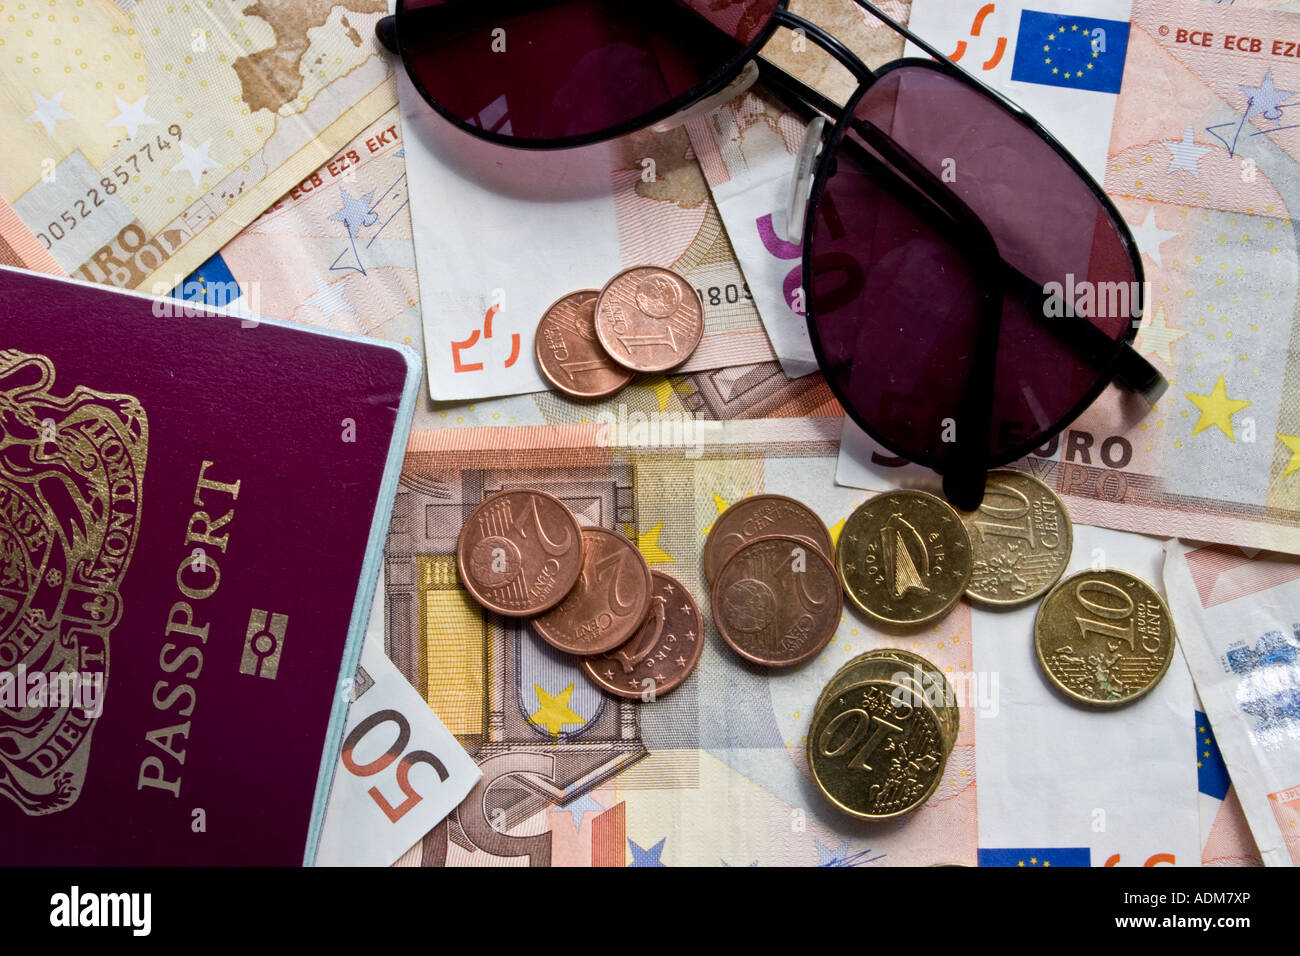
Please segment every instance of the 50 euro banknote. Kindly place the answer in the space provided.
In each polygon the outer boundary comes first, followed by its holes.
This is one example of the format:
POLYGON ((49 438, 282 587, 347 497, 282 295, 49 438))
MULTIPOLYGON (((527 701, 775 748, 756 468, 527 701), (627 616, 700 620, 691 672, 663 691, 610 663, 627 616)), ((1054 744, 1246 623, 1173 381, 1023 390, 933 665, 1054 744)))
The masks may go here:
MULTIPOLYGON (((755 492, 786 494, 811 506, 837 538, 847 516, 867 495, 833 483, 839 423, 834 418, 701 422, 697 428, 666 432, 614 424, 446 429, 412 434, 385 551, 386 653, 478 763, 484 777, 457 811, 399 861, 411 865, 878 865, 986 862, 1036 847, 1056 848, 1058 863, 1137 865, 1161 853, 1189 863, 1199 852, 1190 737, 1191 689, 1183 668, 1143 705, 1141 727, 1079 712, 1054 696, 1039 673, 1021 666, 1033 609, 1016 619, 960 605, 944 620, 908 634, 883 633, 846 608, 833 639, 817 657, 797 669, 766 669, 745 662, 724 644, 713 626, 700 557, 706 536, 726 507, 755 492), (588 681, 575 658, 556 652, 523 621, 487 615, 460 586, 454 561, 457 536, 467 513, 495 490, 532 486, 560 497, 584 525, 616 529, 635 543, 651 567, 674 575, 697 599, 706 623, 701 663, 681 687, 653 701, 614 700, 588 681), (816 697, 837 668, 865 650, 893 646, 923 654, 949 675, 960 711, 960 732, 936 793, 922 809, 896 824, 873 826, 842 815, 819 795, 806 767, 807 734, 816 697), (1115 796, 1141 778, 1149 799, 1135 801, 1115 796), (987 834, 981 819, 986 799, 1002 808, 987 834), (1097 805, 1112 813, 1106 832, 1092 830, 1097 805), (976 775, 987 757, 994 779, 987 793, 976 775), (1105 775, 1093 764, 1105 753, 1105 775)), ((1113 556, 1147 574, 1160 545, 1099 531, 1113 556)))
POLYGON ((127 4, 91 0, 10 15, 0 30, 5 95, 0 96, 0 131, 9 153, 0 175, 0 192, 65 272, 77 278, 160 293, 170 288, 395 102, 389 66, 374 37, 374 22, 388 10, 386 0, 329 0, 251 4, 229 0, 180 6, 153 2, 127 4))

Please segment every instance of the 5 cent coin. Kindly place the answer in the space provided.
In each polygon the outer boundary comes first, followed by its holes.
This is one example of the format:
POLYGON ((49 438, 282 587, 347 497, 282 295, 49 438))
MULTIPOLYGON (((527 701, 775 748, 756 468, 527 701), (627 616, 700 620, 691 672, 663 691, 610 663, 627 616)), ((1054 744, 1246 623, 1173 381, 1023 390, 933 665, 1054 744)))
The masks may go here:
POLYGON ((583 562, 582 532, 572 512, 558 499, 546 493, 530 489, 512 489, 493 494, 470 512, 458 537, 456 553, 460 579, 471 595, 484 607, 502 615, 519 617, 540 614, 558 604, 577 581, 583 562))
POLYGON ((582 569, 576 584, 560 603, 547 613, 534 619, 534 628, 541 637, 559 650, 578 655, 603 654, 626 642, 645 620, 651 602, 652 582, 650 570, 639 550, 622 535, 602 528, 584 528, 581 532, 583 551, 582 569))

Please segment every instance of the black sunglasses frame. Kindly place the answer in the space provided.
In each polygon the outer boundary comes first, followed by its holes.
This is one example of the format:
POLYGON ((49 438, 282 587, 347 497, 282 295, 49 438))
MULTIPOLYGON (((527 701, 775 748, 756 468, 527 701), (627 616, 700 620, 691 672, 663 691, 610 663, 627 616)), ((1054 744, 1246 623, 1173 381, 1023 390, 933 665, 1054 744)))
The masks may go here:
MULTIPOLYGON (((1120 238, 1132 262, 1138 293, 1134 314, 1144 313, 1145 273, 1137 245, 1118 208, 1075 157, 1023 108, 953 63, 940 51, 866 0, 852 1, 933 58, 899 58, 872 70, 848 47, 818 25, 788 10, 789 0, 779 0, 767 23, 742 51, 696 87, 643 116, 594 133, 560 139, 518 139, 460 120, 438 104, 412 71, 401 41, 405 2, 398 0, 395 14, 380 21, 375 30, 384 46, 400 55, 409 78, 424 100, 454 126, 476 137, 514 148, 535 149, 569 148, 604 141, 651 126, 677 114, 728 86, 751 59, 759 63, 761 80, 807 119, 820 115, 836 119, 824 142, 804 212, 803 276, 815 274, 810 234, 838 153, 855 121, 855 110, 872 85, 888 72, 906 67, 936 70, 980 93, 1046 142, 1086 185, 1119 228, 1120 238), (846 104, 838 104, 757 55, 782 26, 814 42, 852 74, 858 86, 846 104)), ((986 471, 1025 457, 1050 442, 1076 420, 1113 381, 1137 392, 1153 405, 1169 385, 1157 369, 1132 348, 1140 321, 1133 320, 1120 340, 1113 340, 1087 322, 1054 327, 1097 371, 1097 384, 1054 425, 1004 454, 988 456, 988 440, 1000 314, 986 309, 992 317, 981 326, 966 395, 975 408, 967 413, 977 426, 959 428, 955 460, 944 463, 903 450, 879 433, 853 405, 833 374, 824 377, 849 418, 876 442, 900 458, 931 468, 943 476, 945 495, 957 506, 973 511, 982 502, 986 471)), ((909 203, 927 205, 970 237, 966 248, 979 255, 982 226, 975 213, 960 208, 961 201, 924 170, 908 171, 921 186, 920 190, 874 158, 869 158, 892 183, 909 194, 909 203), (927 194, 926 183, 936 186, 927 194)), ((830 368, 811 308, 804 311, 815 358, 824 372, 830 368)), ((540 0, 516 0, 522 8, 536 5, 540 0)))

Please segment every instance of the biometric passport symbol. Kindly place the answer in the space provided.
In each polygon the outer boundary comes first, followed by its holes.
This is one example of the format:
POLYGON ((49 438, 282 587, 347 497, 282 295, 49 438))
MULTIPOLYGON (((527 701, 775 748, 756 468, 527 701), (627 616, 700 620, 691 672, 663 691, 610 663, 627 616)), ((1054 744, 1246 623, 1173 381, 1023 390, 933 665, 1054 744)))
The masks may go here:
MULTIPOLYGON (((148 440, 147 417, 136 397, 99 393, 80 385, 60 394, 54 389, 55 367, 47 356, 0 350, 0 672, 25 675, 23 685, 39 673, 49 687, 67 687, 73 676, 99 681, 100 700, 107 689, 109 636, 122 615, 120 589, 138 537, 148 440)), ((86 777, 95 718, 66 692, 50 706, 36 706, 21 686, 16 707, 0 707, 0 791, 31 816, 64 810, 76 801, 86 777)))

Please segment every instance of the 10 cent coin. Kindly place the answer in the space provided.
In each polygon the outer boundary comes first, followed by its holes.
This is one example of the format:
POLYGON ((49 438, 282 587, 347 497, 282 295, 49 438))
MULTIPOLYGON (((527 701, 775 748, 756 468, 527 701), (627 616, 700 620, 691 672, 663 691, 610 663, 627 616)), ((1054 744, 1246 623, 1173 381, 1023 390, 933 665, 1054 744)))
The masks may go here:
POLYGON ((1069 697, 1087 704, 1112 707, 1130 702, 1149 692, 1169 668, 1175 637, 1170 611, 1162 598, 1148 583, 1126 572, 1111 569, 1083 571, 1059 583, 1041 603, 1033 626, 1037 660, 1053 684, 1069 697))
POLYGON ((947 614, 966 588, 973 568, 969 536, 956 512, 945 501, 921 491, 901 490, 878 495, 864 502, 848 517, 837 544, 836 563, 844 589, 858 609, 875 621, 892 626, 915 626, 947 614))
POLYGON ((1072 525, 1064 504, 1050 487, 1038 479, 1018 471, 1000 470, 989 473, 984 498, 978 510, 962 514, 962 520, 970 537, 973 554, 973 572, 965 594, 974 601, 995 606, 1018 606, 1044 595, 1060 577, 1069 562, 1072 549, 1072 525))

